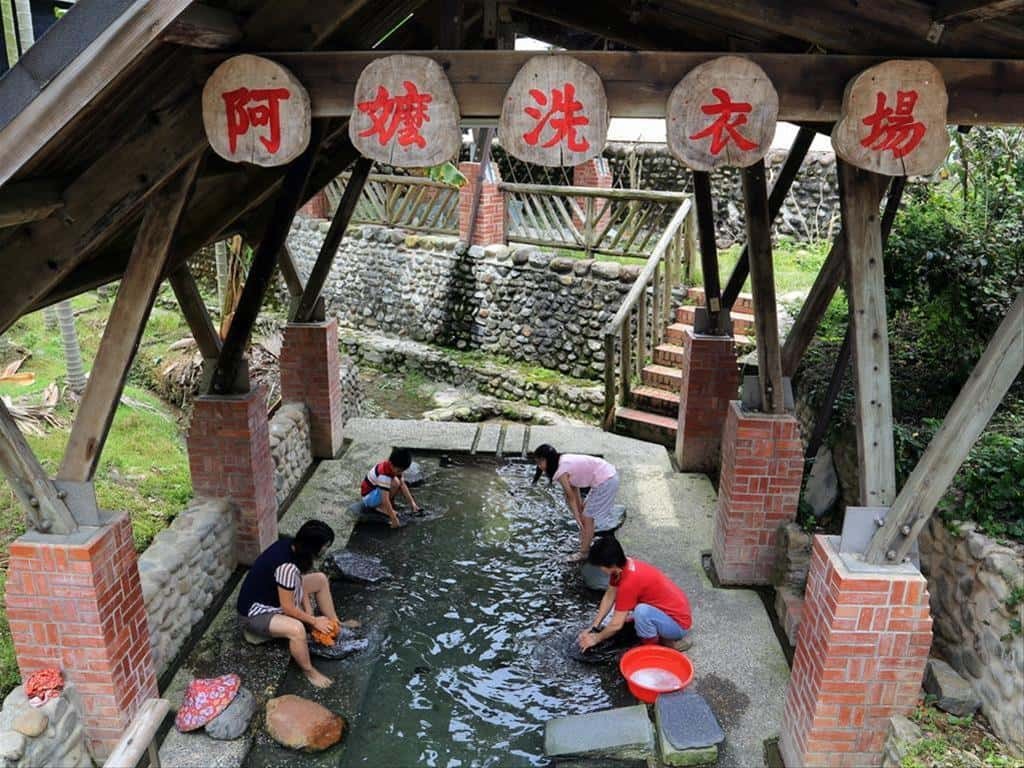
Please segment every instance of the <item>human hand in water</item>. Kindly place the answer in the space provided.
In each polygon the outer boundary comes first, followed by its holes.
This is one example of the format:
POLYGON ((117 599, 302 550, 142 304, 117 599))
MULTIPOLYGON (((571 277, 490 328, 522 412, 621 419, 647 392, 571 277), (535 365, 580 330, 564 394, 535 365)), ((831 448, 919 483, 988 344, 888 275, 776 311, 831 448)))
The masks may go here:
POLYGON ((597 634, 588 629, 581 632, 578 638, 578 644, 581 650, 582 651, 586 651, 598 643, 597 634))
POLYGON ((314 618, 312 624, 312 628, 316 631, 326 635, 332 634, 334 629, 333 621, 325 616, 319 616, 314 618))

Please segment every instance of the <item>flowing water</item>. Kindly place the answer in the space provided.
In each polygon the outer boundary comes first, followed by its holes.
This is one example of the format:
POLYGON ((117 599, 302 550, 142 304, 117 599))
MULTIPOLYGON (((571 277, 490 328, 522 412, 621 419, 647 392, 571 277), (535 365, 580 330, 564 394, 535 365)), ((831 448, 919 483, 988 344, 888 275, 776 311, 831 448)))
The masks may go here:
MULTIPOLYGON (((350 729, 342 746, 330 753, 333 764, 346 768, 358 766, 440 766, 454 768, 543 765, 543 723, 552 718, 634 703, 614 664, 583 664, 570 658, 576 634, 592 619, 597 599, 581 587, 575 569, 562 561, 576 547, 577 535, 559 490, 531 483, 533 465, 476 461, 455 457, 453 466, 440 469, 436 460, 426 459, 429 478, 425 486, 414 491, 429 517, 396 532, 380 526, 358 526, 348 548, 379 557, 396 577, 373 587, 336 583, 334 592, 344 615, 356 614, 365 620, 372 647, 332 668, 320 662, 321 668, 338 681, 333 688, 349 692, 357 685, 366 691, 359 699, 319 700, 333 709, 348 702, 350 729)), ((250 761, 255 765, 283 764, 268 754, 250 761)))

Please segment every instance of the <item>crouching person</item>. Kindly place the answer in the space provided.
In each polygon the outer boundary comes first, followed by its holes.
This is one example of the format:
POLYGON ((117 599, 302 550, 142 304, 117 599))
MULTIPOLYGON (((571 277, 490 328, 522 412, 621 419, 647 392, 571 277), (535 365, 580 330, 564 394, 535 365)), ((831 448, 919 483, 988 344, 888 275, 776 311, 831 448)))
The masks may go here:
POLYGON ((609 576, 609 584, 591 627, 580 633, 578 640, 580 648, 585 651, 619 632, 628 620, 633 619, 636 633, 642 644, 661 644, 684 650, 689 647, 688 635, 692 625, 691 608, 686 594, 659 569, 635 558, 627 558, 621 545, 614 536, 601 536, 595 540, 588 553, 588 563, 598 567, 609 576), (611 612, 611 620, 602 628, 603 623, 611 612))
POLYGON ((364 507, 384 515, 389 521, 390 527, 397 528, 402 525, 394 505, 395 498, 399 495, 403 495, 414 515, 421 512, 403 476, 412 464, 412 453, 406 448, 397 448, 392 451, 388 460, 374 465, 361 482, 360 493, 364 507))
POLYGON ((338 620, 327 577, 321 572, 312 572, 314 560, 324 555, 334 540, 334 532, 325 522, 311 519, 301 526, 294 538, 284 537, 267 548, 255 561, 243 580, 237 603, 240 625, 246 631, 262 637, 288 639, 291 655, 311 684, 319 688, 328 687, 332 681, 313 667, 308 649, 307 628, 329 635, 338 620), (321 615, 314 616, 310 597, 315 599, 321 615))

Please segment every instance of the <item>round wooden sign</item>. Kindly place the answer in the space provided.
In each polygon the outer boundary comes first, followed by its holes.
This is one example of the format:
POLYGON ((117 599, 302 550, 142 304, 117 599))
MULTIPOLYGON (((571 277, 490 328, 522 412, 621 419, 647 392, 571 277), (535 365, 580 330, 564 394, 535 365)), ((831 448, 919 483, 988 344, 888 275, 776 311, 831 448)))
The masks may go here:
POLYGON ((218 67, 207 81, 203 91, 203 122, 209 142, 218 155, 232 162, 245 162, 267 167, 284 165, 299 156, 309 144, 311 121, 310 99, 306 90, 290 71, 273 61, 252 55, 239 55, 226 61, 218 67))
POLYGON ((778 95, 768 76, 758 65, 742 57, 726 56, 701 64, 688 73, 673 89, 666 107, 666 130, 668 145, 673 155, 686 166, 696 171, 710 171, 720 167, 746 167, 761 159, 770 148, 774 137, 778 113, 778 95))
POLYGON ((946 128, 948 96, 942 75, 932 63, 920 60, 904 61, 893 60, 871 67, 853 78, 845 89, 840 119, 833 128, 832 143, 837 155, 850 164, 877 173, 892 176, 926 175, 932 173, 944 162, 949 146, 949 136, 946 128))
POLYGON ((434 60, 426 57, 403 55, 393 55, 373 61, 362 71, 356 85, 349 131, 351 141, 363 156, 394 166, 415 168, 437 166, 456 157, 462 145, 459 107, 450 84, 441 66, 434 60))
POLYGON ((544 166, 575 166, 601 155, 606 143, 609 119, 605 89, 599 75, 587 65, 566 55, 541 55, 532 58, 519 70, 505 96, 499 124, 499 140, 503 148, 519 160, 544 166))

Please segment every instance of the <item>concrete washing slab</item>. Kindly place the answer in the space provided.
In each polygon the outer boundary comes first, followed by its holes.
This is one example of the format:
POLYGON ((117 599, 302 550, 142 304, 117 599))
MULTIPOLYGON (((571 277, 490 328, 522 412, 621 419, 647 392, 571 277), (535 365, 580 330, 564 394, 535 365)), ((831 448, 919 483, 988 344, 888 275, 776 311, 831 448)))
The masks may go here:
POLYGON ((545 754, 551 758, 603 758, 623 760, 644 760, 654 755, 654 731, 645 705, 637 705, 592 713, 558 718, 548 722, 545 729, 545 754))

